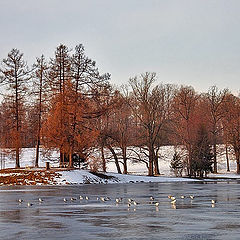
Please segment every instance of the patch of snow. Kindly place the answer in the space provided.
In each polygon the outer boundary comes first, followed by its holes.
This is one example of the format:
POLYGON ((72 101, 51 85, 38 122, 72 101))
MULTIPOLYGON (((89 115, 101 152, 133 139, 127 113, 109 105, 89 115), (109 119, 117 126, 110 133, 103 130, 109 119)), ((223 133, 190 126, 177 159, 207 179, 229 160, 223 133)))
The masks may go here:
POLYGON ((16 173, 13 172, 9 173, 0 173, 0 177, 13 176, 19 176, 23 174, 21 173, 16 173))
POLYGON ((212 173, 208 175, 208 177, 213 178, 223 178, 236 179, 240 179, 240 175, 232 172, 228 172, 224 173, 212 174, 212 173))
POLYGON ((95 175, 86 170, 73 170, 71 171, 65 171, 57 172, 61 175, 59 177, 55 178, 56 182, 61 185, 70 184, 74 184, 95 183, 127 183, 148 182, 180 182, 195 181, 199 181, 199 180, 187 178, 165 177, 161 176, 155 177, 143 176, 126 174, 108 173, 103 173, 109 178, 102 178, 95 175))

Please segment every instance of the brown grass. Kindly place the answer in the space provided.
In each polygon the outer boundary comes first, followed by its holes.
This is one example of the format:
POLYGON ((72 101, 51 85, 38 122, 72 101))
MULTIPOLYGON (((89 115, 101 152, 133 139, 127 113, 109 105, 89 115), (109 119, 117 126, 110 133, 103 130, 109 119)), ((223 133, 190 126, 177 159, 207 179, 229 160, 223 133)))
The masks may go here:
POLYGON ((42 184, 40 185, 54 184, 56 183, 55 178, 55 177, 61 175, 55 171, 66 170, 68 169, 61 169, 57 168, 48 170, 42 169, 29 169, 31 168, 25 169, 26 168, 22 169, 6 169, 0 170, 0 181, 0 185, 31 185, 42 184))

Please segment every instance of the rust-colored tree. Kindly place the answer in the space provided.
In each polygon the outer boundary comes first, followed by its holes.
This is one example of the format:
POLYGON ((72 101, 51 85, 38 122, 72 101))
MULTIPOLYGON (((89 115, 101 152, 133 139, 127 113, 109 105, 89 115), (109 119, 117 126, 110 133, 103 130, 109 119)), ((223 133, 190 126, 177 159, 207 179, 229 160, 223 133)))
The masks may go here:
POLYGON ((55 96, 52 100, 51 108, 48 114, 46 122, 44 124, 43 130, 44 142, 46 146, 55 148, 59 148, 61 145, 61 150, 65 157, 62 163, 64 166, 64 161, 67 160, 69 168, 73 167, 73 161, 72 159, 73 153, 78 153, 82 158, 86 158, 86 150, 90 148, 96 140, 98 136, 98 132, 95 127, 94 120, 90 118, 86 115, 94 111, 94 104, 88 99, 78 96, 78 102, 73 101, 71 91, 71 87, 69 91, 68 86, 72 86, 70 82, 66 86, 65 94, 68 96, 64 96, 65 100, 65 104, 64 108, 60 105, 63 103, 61 94, 55 96))
MULTIPOLYGON (((60 44, 57 48, 55 52, 55 57, 50 61, 49 72, 49 84, 51 89, 52 97, 54 101, 58 102, 57 106, 53 107, 59 112, 58 116, 60 123, 60 125, 58 125, 59 129, 59 138, 63 137, 64 133, 64 125, 63 120, 67 117, 65 116, 66 112, 66 102, 65 98, 67 95, 65 94, 67 81, 70 81, 71 77, 71 68, 70 51, 66 45, 60 44)), ((64 147, 62 144, 64 143, 64 139, 63 139, 59 141, 60 145, 55 146, 59 148, 60 152, 60 166, 63 165, 64 157, 64 147)))
POLYGON ((20 151, 22 143, 21 138, 23 128, 24 110, 25 97, 27 93, 27 84, 30 78, 30 71, 28 68, 26 63, 23 58, 23 54, 17 49, 12 49, 9 53, 7 58, 3 59, 2 66, 0 70, 1 76, 1 84, 5 89, 6 92, 5 97, 11 109, 11 124, 9 133, 12 144, 11 144, 15 152, 16 162, 16 168, 20 168, 20 151))
POLYGON ((72 157, 73 153, 78 153, 82 158, 86 158, 86 149, 89 149, 92 144, 96 139, 98 132, 94 123, 99 116, 105 111, 100 100, 101 93, 103 94, 108 85, 109 74, 100 75, 95 65, 95 62, 85 56, 83 45, 78 45, 75 49, 75 53, 71 56, 69 49, 64 45, 59 45, 55 53, 55 58, 50 61, 49 81, 52 92, 52 97, 50 106, 50 110, 43 130, 45 142, 49 146, 54 146, 60 150, 60 165, 63 165, 64 161, 67 161, 69 167, 73 167, 73 162, 72 157))
MULTIPOLYGON (((101 75, 97 67, 96 66, 96 62, 86 56, 84 47, 81 43, 75 47, 75 51, 71 57, 71 81, 73 86, 72 91, 72 113, 73 127, 73 133, 76 132, 79 124, 78 117, 78 113, 79 101, 82 106, 85 100, 91 105, 91 108, 85 108, 83 113, 82 118, 89 122, 96 121, 106 110, 109 106, 106 105, 105 99, 109 97, 109 84, 110 74, 106 73, 101 75)), ((73 140, 72 144, 72 148, 75 149, 75 144, 73 140)), ((85 154, 79 152, 80 156, 85 154)), ((98 131, 95 125, 95 132, 98 131)))
POLYGON ((131 115, 131 110, 125 98, 119 91, 115 91, 114 95, 108 98, 110 107, 106 113, 101 117, 101 122, 99 123, 101 131, 100 138, 99 140, 102 154, 103 162, 105 158, 103 148, 106 147, 111 153, 113 157, 118 173, 122 173, 121 168, 119 163, 123 163, 123 173, 126 174, 128 173, 127 164, 128 157, 127 154, 127 148, 133 144, 133 127, 134 123, 132 113, 131 115))
POLYGON ((227 94, 224 104, 225 114, 223 119, 222 120, 224 129, 225 139, 227 140, 228 144, 232 146, 233 147, 236 160, 237 168, 236 170, 237 174, 240 174, 240 99, 237 97, 231 94, 227 94))
POLYGON ((211 131, 213 143, 213 147, 214 165, 214 173, 217 173, 217 145, 219 138, 220 133, 221 135, 222 130, 221 121, 225 114, 225 111, 223 107, 224 102, 228 92, 228 89, 219 90, 216 86, 212 86, 209 90, 207 94, 205 96, 207 101, 206 101, 209 112, 211 127, 211 131))
POLYGON ((32 92, 34 95, 35 100, 34 107, 34 116, 36 116, 36 118, 33 124, 34 126, 35 124, 36 134, 36 150, 35 167, 38 167, 39 161, 39 154, 41 139, 41 132, 43 117, 43 115, 46 111, 46 103, 49 93, 49 91, 47 73, 48 68, 47 63, 44 56, 42 55, 41 57, 36 59, 36 62, 33 67, 34 67, 33 80, 33 87, 32 92))
POLYGON ((8 100, 4 98, 0 106, 0 130, 1 140, 0 144, 1 148, 12 148, 14 147, 13 134, 9 134, 12 133, 14 130, 14 126, 12 118, 13 114, 12 103, 10 102, 8 102, 8 100))
POLYGON ((195 90, 191 87, 182 87, 176 91, 174 99, 173 107, 175 112, 175 119, 173 127, 174 127, 174 135, 176 140, 176 144, 183 144, 185 147, 188 153, 185 163, 187 170, 187 174, 192 177, 192 171, 191 167, 193 159, 193 148, 195 140, 196 133, 195 122, 197 120, 195 116, 196 107, 199 96, 196 94, 195 90))

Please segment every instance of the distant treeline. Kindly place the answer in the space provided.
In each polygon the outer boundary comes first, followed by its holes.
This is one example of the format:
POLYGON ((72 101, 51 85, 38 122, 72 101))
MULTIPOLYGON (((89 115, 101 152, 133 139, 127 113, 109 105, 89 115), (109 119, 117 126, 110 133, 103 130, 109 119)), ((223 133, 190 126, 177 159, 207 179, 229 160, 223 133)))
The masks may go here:
POLYGON ((213 171, 217 173, 217 153, 216 144, 222 143, 233 148, 237 163, 237 173, 239 173, 240 143, 240 99, 227 89, 219 89, 215 86, 210 87, 208 93, 197 93, 192 86, 179 86, 168 84, 157 84, 156 74, 148 72, 129 79, 128 84, 117 89, 110 85, 110 73, 100 74, 95 62, 86 56, 83 45, 77 45, 73 51, 66 46, 61 44, 56 49, 54 58, 46 59, 42 54, 31 67, 24 60, 23 54, 17 49, 12 49, 6 58, 2 60, 0 67, 0 83, 2 99, 0 106, 0 144, 2 148, 12 148, 16 158, 16 167, 20 167, 19 153, 22 147, 36 147, 36 157, 35 166, 38 167, 39 151, 40 145, 49 150, 56 148, 60 150, 60 166, 67 162, 69 167, 73 167, 73 156, 77 156, 81 159, 86 160, 91 152, 98 147, 101 157, 94 159, 96 165, 106 172, 106 161, 103 149, 108 148, 113 156, 119 173, 121 172, 120 163, 123 164, 124 173, 127 173, 127 162, 129 158, 126 151, 131 145, 143 150, 148 158, 147 166, 149 175, 158 175, 160 171, 158 163, 160 147, 164 145, 183 145, 187 153, 182 159, 182 166, 189 176, 201 175, 210 171, 213 162, 213 171), (117 147, 121 150, 121 156, 115 152, 117 147))

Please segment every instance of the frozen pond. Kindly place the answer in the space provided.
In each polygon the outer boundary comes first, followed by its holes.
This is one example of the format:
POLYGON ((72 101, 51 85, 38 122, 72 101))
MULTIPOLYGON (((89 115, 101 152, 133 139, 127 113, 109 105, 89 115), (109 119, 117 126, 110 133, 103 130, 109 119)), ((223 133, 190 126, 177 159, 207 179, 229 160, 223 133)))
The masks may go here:
POLYGON ((95 185, 65 186, 31 187, 0 187, 0 227, 1 239, 107 239, 195 239, 239 239, 240 229, 240 186, 238 182, 210 182, 206 183, 150 183, 95 185), (135 200, 140 204, 127 207, 128 197, 135 200), (172 204, 167 195, 174 195, 177 199, 176 204, 172 204), (158 207, 151 203, 150 196, 154 196, 155 200, 160 203, 158 207), (109 201, 99 201, 96 197, 110 197, 109 201), (114 200, 119 197, 124 199, 117 206, 114 200), (79 200, 79 195, 88 196, 89 200, 79 200), (38 200, 39 196, 45 200, 41 204, 38 200), (24 199, 23 203, 16 202, 19 198, 24 199), (195 195, 194 200, 189 199, 189 195, 195 195), (181 194, 187 196, 185 199, 180 199, 181 194), (32 206, 28 207, 26 202, 32 202, 32 206), (212 205, 211 199, 216 200, 216 204, 212 205), (70 197, 78 198, 71 202, 70 197), (64 203, 63 198, 69 200, 64 203))

